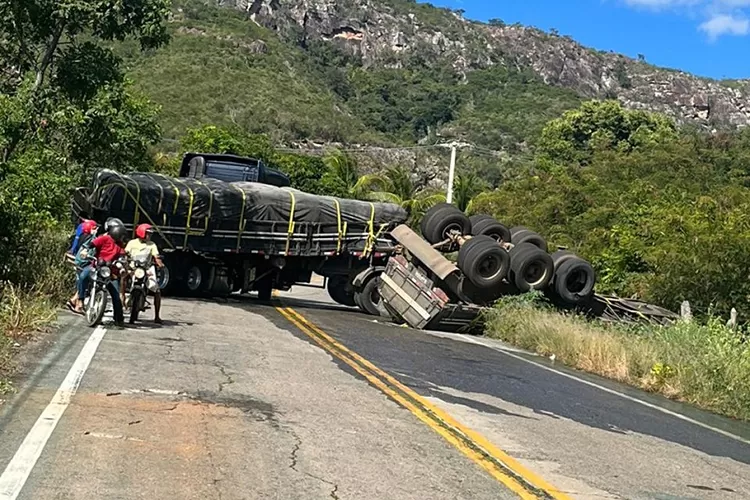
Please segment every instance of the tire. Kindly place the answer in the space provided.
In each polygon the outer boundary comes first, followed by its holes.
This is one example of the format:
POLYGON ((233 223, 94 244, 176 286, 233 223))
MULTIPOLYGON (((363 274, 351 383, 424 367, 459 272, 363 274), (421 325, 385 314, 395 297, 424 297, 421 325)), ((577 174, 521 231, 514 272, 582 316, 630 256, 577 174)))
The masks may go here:
POLYGON ((477 223, 472 222, 472 235, 476 236, 485 235, 491 237, 496 241, 509 243, 511 240, 511 233, 508 228, 493 218, 488 217, 476 222, 477 223))
POLYGON ((434 212, 429 218, 425 218, 425 229, 424 238, 431 244, 437 244, 445 240, 448 232, 452 230, 459 231, 463 236, 471 233, 471 222, 467 216, 457 208, 451 205, 434 212))
POLYGON ((492 217, 486 214, 476 214, 469 217, 471 224, 472 224, 472 228, 479 222, 486 219, 492 219, 492 217))
POLYGON ((425 213, 422 218, 420 222, 420 230, 422 235, 424 236, 426 232, 426 221, 432 217, 434 213, 446 207, 451 207, 452 205, 445 202, 441 202, 429 208, 425 213))
POLYGON ((177 259, 170 255, 166 255, 161 258, 164 264, 164 268, 157 268, 157 281, 160 289, 163 295, 171 294, 175 289, 175 287, 177 276, 175 264, 177 259))
POLYGON ((510 257, 507 251, 489 236, 482 235, 473 237, 463 245, 459 251, 458 266, 470 282, 480 290, 486 290, 498 287, 506 276, 510 267, 510 257))
POLYGON ((95 291, 93 296, 91 296, 90 301, 86 308, 85 313, 87 323, 91 328, 101 323, 107 307, 108 295, 109 295, 106 289, 100 289, 95 291))
POLYGON ((379 275, 375 275, 366 282, 361 291, 357 293, 357 301, 361 309, 368 314, 375 316, 380 316, 380 312, 378 305, 380 302, 380 295, 378 289, 379 275))
POLYGON ((550 255, 532 243, 526 242, 515 246, 510 252, 511 264, 509 276, 509 280, 520 292, 524 293, 533 290, 543 290, 547 288, 553 277, 554 271, 554 264, 550 255))
POLYGON ((553 289, 555 294, 566 303, 572 305, 578 305, 586 302, 590 299, 594 292, 596 277, 595 272, 590 263, 578 257, 574 256, 561 263, 554 273, 553 289))
POLYGON ((562 263, 572 258, 578 258, 574 253, 567 250, 558 250, 551 254, 553 261, 555 272, 559 268, 562 263))
POLYGON ((517 226, 510 229, 511 242, 515 245, 520 245, 524 243, 531 243, 546 252, 547 250, 547 242, 541 235, 522 226, 517 226))
POLYGON ((136 288, 131 293, 130 300, 131 304, 130 309, 130 314, 129 321, 131 324, 136 322, 141 309, 143 305, 142 303, 143 295, 141 290, 136 288))
POLYGON ((205 289, 208 278, 208 271, 206 263, 199 259, 193 259, 189 266, 187 267, 184 278, 185 290, 191 295, 196 295, 201 293, 205 289))
POLYGON ((333 278, 329 278, 327 284, 327 291, 332 300, 333 300, 339 304, 351 307, 357 306, 354 298, 355 294, 349 285, 349 279, 345 276, 334 276, 333 278))

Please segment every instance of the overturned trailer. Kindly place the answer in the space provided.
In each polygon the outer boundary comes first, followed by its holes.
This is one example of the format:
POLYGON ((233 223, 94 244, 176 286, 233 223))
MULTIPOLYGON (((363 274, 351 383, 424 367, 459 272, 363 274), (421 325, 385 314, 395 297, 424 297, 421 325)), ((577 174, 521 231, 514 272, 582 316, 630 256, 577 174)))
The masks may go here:
POLYGON ((118 217, 131 232, 140 223, 150 223, 154 228, 154 239, 162 250, 166 267, 160 283, 165 292, 196 294, 226 294, 231 292, 257 290, 261 298, 269 299, 273 289, 289 289, 293 283, 309 283, 313 272, 329 278, 329 291, 340 303, 355 306, 355 279, 364 271, 357 283, 361 291, 375 275, 371 269, 382 269, 394 245, 388 234, 393 227, 406 221, 407 213, 399 205, 367 202, 315 195, 287 187, 281 187, 255 182, 229 182, 207 177, 174 177, 153 173, 122 173, 106 169, 96 172, 91 186, 79 188, 73 196, 72 205, 74 218, 88 215, 102 223, 109 217, 118 217))
POLYGON ((393 319, 418 329, 468 328, 481 326, 482 314, 500 297, 535 290, 543 292, 552 303, 562 310, 570 310, 611 321, 642 321, 665 324, 676 320, 679 316, 668 310, 639 301, 595 294, 595 272, 589 263, 565 249, 548 253, 546 241, 537 233, 523 227, 508 228, 485 214, 468 218, 454 207, 444 204, 428 211, 423 220, 420 235, 405 225, 398 226, 390 233, 397 245, 377 283, 382 309, 393 319), (447 259, 444 253, 459 250, 456 262, 447 259))

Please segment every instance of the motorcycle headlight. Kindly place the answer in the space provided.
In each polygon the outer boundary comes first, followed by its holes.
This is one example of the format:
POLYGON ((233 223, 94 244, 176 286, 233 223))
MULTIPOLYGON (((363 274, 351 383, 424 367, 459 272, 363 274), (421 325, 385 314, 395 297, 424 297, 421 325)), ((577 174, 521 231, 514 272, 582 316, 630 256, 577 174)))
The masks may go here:
POLYGON ((146 273, 145 269, 139 267, 139 268, 136 269, 134 273, 135 278, 140 279, 144 278, 146 274, 146 273))
POLYGON ((111 273, 111 271, 109 267, 104 267, 100 268, 98 273, 100 277, 105 278, 105 279, 110 277, 111 273))

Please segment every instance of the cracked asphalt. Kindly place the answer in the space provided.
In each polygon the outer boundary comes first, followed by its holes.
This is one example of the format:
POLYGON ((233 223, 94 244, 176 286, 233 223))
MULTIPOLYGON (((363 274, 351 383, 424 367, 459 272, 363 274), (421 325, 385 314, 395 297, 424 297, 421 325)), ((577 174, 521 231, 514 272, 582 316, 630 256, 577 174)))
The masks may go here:
MULTIPOLYGON (((274 308, 246 297, 227 300, 164 299, 161 327, 150 322, 150 310, 136 328, 107 331, 81 383, 28 478, 18 499, 331 499, 500 499, 517 497, 412 414, 309 339, 274 308)), ((617 498, 665 500, 750 498, 750 445, 545 370, 464 337, 444 336, 397 327, 332 303, 321 290, 297 287, 290 293, 280 293, 280 303, 293 308, 328 333, 491 442, 573 498, 617 498)), ((18 393, 0 407, 0 472, 5 468, 52 397, 92 332, 78 317, 63 314, 61 330, 27 351, 18 393)), ((742 437, 750 440, 749 426, 718 418, 592 378, 586 378, 742 437)))
MULTIPOLYGON (((164 300, 162 327, 150 323, 149 311, 140 327, 107 331, 74 397, 51 436, 18 498, 26 500, 71 499, 347 499, 401 499, 512 498, 497 482, 406 411, 364 381, 342 370, 327 353, 265 317, 274 309, 257 304, 265 314, 254 312, 257 302, 247 298, 247 309, 209 302, 164 300)), ((0 472, 6 466, 59 385, 91 331, 76 318, 65 315, 63 328, 29 365, 18 394, 0 408, 0 472)))

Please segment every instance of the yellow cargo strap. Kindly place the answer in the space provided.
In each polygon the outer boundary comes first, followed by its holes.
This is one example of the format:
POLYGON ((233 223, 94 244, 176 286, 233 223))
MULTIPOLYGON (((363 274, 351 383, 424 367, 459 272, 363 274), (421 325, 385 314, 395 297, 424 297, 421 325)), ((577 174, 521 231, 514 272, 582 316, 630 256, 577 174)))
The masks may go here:
POLYGON ((340 204, 338 200, 333 198, 336 208, 338 237, 336 254, 340 253, 343 236, 340 204))
POLYGON ((233 184, 229 184, 236 189, 241 193, 242 197, 242 208, 240 216, 239 226, 238 228, 237 251, 241 250, 240 249, 241 243, 241 236, 245 226, 244 222, 246 199, 246 194, 244 191, 233 184))
POLYGON ((288 235, 286 244, 285 255, 289 254, 290 243, 292 238, 295 226, 294 220, 296 201, 294 194, 290 189, 289 193, 291 197, 290 217, 289 221, 288 230, 288 235))
MULTIPOLYGON (((175 178, 175 182, 178 182, 186 188, 189 194, 189 203, 186 222, 185 229, 185 236, 183 244, 183 248, 187 248, 187 244, 189 235, 191 218, 194 202, 194 193, 192 189, 188 185, 181 181, 176 180, 175 178)), ((175 205, 175 211, 176 213, 177 202, 175 205)), ((179 194, 178 197, 179 200, 179 194)))
POLYGON ((133 195, 128 188, 126 184, 114 182, 115 183, 110 183, 103 186, 99 186, 94 192, 94 194, 112 186, 121 187, 130 198, 135 202, 137 209, 141 211, 150 224, 154 227, 155 231, 159 234, 168 246, 173 249, 175 248, 166 237, 157 224, 155 223, 133 195))
POLYGON ((364 249, 363 253, 365 255, 369 254, 371 248, 374 244, 375 235, 374 230, 374 225, 375 209, 374 204, 370 202, 371 210, 370 218, 368 222, 368 235, 364 249))

